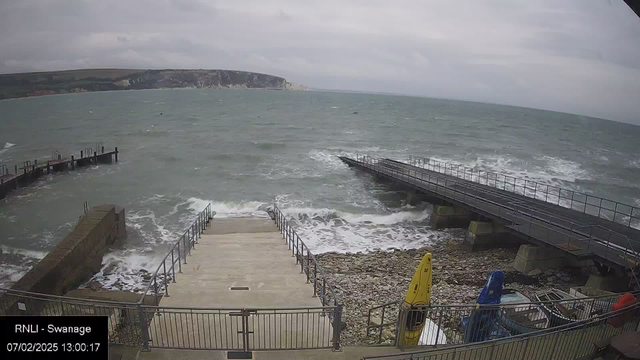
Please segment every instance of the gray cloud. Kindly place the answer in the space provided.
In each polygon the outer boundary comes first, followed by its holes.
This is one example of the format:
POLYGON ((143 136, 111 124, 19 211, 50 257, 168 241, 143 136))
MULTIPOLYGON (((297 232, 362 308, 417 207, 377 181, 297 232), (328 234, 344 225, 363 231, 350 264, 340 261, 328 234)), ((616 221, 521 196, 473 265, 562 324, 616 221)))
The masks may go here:
POLYGON ((0 73, 96 67, 174 68, 226 68, 271 73, 311 87, 396 93, 501 103, 577 113, 636 123, 640 123, 640 48, 638 44, 640 21, 622 1, 572 0, 509 1, 505 0, 430 1, 334 0, 315 1, 279 0, 221 0, 217 1, 175 0, 100 1, 96 0, 40 0, 8 1, 0 1, 0 73))

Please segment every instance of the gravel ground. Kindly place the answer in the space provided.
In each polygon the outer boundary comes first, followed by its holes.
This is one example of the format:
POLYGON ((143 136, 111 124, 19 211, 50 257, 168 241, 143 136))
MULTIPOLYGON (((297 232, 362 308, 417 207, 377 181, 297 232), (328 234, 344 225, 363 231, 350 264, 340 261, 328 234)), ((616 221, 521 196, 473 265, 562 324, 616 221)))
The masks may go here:
MULTIPOLYGON (((409 250, 389 249, 385 251, 375 251, 368 253, 324 253, 316 256, 343 302, 343 332, 342 337, 344 345, 362 345, 375 343, 377 337, 367 337, 366 331, 368 310, 372 307, 390 302, 402 300, 417 266, 426 252, 431 252, 433 257, 433 282, 431 302, 433 305, 446 304, 474 304, 491 270, 500 269, 505 273, 505 287, 515 288, 527 295, 532 295, 539 290, 549 288, 557 288, 568 291, 569 287, 584 285, 592 269, 566 268, 532 272, 536 275, 526 275, 514 270, 511 264, 517 253, 517 248, 500 248, 471 252, 459 248, 460 240, 446 240, 431 246, 409 250)), ((393 336, 394 327, 384 329, 382 340, 390 343, 393 336)), ((398 316, 391 314, 390 320, 398 316)))

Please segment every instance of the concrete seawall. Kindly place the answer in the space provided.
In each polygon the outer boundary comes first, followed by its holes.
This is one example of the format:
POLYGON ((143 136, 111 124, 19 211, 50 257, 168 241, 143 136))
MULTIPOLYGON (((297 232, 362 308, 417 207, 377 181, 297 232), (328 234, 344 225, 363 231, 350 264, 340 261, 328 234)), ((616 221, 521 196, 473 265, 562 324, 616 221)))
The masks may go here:
POLYGON ((58 295, 62 295, 80 285, 101 269, 102 258, 108 247, 116 245, 126 238, 125 217, 124 209, 112 204, 103 204, 92 208, 82 216, 73 230, 33 268, 11 287, 12 289, 25 291, 58 295))

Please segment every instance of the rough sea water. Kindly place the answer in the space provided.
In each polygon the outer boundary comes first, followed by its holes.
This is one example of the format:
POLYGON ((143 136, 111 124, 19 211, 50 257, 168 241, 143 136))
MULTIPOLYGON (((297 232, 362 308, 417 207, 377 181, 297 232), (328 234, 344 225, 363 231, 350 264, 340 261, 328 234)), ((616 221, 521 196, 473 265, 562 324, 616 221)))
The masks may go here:
POLYGON ((83 211, 83 204, 115 203, 126 207, 129 239, 125 248, 115 250, 103 259, 108 274, 99 273, 95 278, 108 288, 116 282, 128 289, 140 287, 140 269, 154 270, 171 242, 175 242, 196 215, 210 202, 218 217, 266 217, 265 208, 274 202, 284 209, 304 240, 316 252, 354 252, 378 249, 419 247, 456 234, 449 231, 434 231, 429 228, 430 205, 406 206, 403 194, 343 164, 336 156, 362 154, 408 160, 410 155, 425 156, 577 190, 640 206, 640 127, 581 116, 515 107, 423 98, 350 93, 190 89, 86 93, 0 101, 0 162, 11 169, 27 160, 48 160, 55 149, 65 157, 102 142, 108 151, 117 146, 121 152, 118 164, 95 166, 44 177, 32 185, 14 192, 0 202, 0 285, 5 286, 18 279, 70 231, 83 211))

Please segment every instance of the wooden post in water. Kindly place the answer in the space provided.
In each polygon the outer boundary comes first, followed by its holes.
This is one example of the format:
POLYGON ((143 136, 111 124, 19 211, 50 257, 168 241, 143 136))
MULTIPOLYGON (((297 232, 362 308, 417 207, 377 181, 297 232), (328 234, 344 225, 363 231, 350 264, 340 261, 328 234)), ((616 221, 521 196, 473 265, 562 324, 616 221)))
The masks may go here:
POLYGON ((118 149, 119 148, 115 147, 115 161, 118 162, 118 149))
POLYGON ((50 161, 47 161, 47 174, 50 174, 50 161))
POLYGON ((17 177, 18 174, 18 168, 16 164, 15 167, 15 171, 14 172, 17 177))
POLYGON ((101 154, 104 154, 104 146, 101 146, 101 154))
POLYGON ((71 155, 71 169, 74 170, 75 168, 75 164, 74 155, 71 155))
POLYGON ((98 162, 97 153, 97 148, 96 151, 94 153, 94 164, 96 164, 97 166, 98 162))

